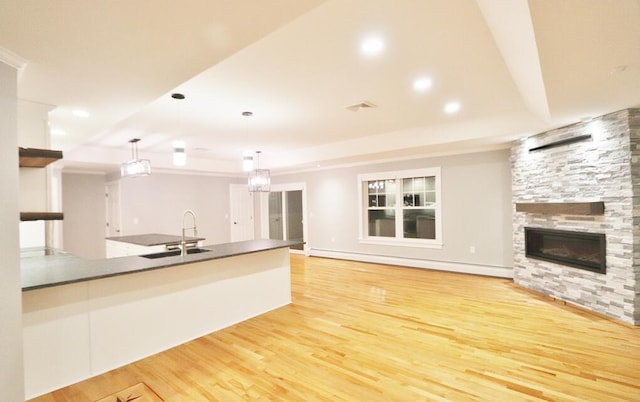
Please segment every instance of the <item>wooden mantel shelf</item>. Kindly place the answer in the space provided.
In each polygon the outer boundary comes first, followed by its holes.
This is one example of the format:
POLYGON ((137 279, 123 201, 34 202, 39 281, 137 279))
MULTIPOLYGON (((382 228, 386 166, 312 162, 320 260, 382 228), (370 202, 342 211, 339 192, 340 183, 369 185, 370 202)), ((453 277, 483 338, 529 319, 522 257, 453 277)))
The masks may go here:
POLYGON ((548 203, 544 202, 536 203, 516 203, 516 212, 520 212, 544 214, 555 214, 578 215, 604 215, 604 202, 599 202, 579 202, 557 203, 548 203))
POLYGON ((63 220, 64 216, 62 212, 20 212, 20 221, 29 221, 50 220, 63 220))
POLYGON ((42 168, 55 161, 63 158, 63 152, 58 150, 41 149, 33 148, 25 148, 19 147, 19 167, 29 167, 42 168))

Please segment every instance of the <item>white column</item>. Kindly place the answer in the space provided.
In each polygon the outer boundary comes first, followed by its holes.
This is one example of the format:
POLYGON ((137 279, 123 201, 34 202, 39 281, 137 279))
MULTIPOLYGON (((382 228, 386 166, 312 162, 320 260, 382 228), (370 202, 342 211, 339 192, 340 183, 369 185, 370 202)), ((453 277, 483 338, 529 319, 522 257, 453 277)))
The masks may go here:
POLYGON ((19 199, 17 123, 17 69, 0 60, 0 187, 2 191, 2 208, 0 208, 0 254, 2 258, 0 273, 0 346, 0 401, 24 401, 23 345, 22 336, 22 311, 19 248, 19 199))

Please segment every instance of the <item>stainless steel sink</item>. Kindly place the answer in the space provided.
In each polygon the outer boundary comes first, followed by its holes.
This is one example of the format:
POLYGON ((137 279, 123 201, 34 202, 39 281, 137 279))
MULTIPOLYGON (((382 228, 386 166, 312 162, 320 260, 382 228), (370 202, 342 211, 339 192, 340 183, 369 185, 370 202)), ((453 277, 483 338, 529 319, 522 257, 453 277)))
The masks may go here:
MULTIPOLYGON (((181 255, 181 249, 176 249, 178 250, 173 250, 169 251, 156 253, 141 255, 140 256, 145 258, 154 259, 181 255)), ((195 254, 214 251, 209 249, 203 248, 190 248, 192 249, 187 249, 186 254, 195 254)))

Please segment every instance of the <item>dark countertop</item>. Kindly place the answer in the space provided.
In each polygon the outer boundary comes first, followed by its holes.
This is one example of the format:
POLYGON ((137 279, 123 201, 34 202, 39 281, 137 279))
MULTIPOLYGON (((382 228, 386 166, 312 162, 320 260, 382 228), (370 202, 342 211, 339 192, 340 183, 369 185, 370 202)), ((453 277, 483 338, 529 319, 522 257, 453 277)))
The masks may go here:
POLYGON ((131 256, 107 259, 89 260, 68 254, 25 257, 21 259, 22 289, 24 291, 116 276, 164 268, 207 260, 218 259, 269 250, 288 247, 299 244, 299 241, 288 241, 263 239, 211 245, 202 247, 213 251, 183 256, 175 256, 153 259, 146 258, 139 256, 131 256))
MULTIPOLYGON (((152 233, 150 234, 145 234, 122 236, 108 237, 105 239, 145 246, 168 245, 176 245, 180 244, 182 239, 181 236, 152 233)), ((185 240, 189 242, 203 241, 206 238, 196 237, 185 237, 185 240)))

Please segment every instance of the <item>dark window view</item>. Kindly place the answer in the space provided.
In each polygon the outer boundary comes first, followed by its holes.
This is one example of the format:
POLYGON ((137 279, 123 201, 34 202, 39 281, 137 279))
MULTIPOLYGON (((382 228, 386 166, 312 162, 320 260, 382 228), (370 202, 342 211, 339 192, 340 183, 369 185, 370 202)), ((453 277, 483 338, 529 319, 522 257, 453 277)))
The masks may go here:
POLYGON ((395 210, 369 210, 369 236, 395 237, 396 233, 395 228, 395 210))
POLYGON ((367 231, 369 237, 381 237, 436 240, 436 230, 436 180, 436 176, 423 176, 421 177, 406 177, 401 179, 371 180, 364 183, 367 199, 365 200, 367 207, 367 231))
POLYGON ((368 200, 368 228, 369 236, 392 237, 396 236, 395 222, 396 190, 395 180, 375 180, 367 182, 368 200))

